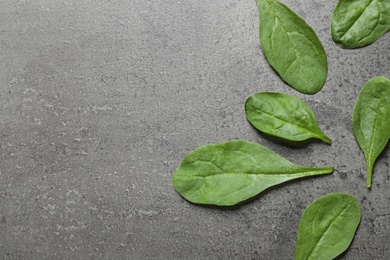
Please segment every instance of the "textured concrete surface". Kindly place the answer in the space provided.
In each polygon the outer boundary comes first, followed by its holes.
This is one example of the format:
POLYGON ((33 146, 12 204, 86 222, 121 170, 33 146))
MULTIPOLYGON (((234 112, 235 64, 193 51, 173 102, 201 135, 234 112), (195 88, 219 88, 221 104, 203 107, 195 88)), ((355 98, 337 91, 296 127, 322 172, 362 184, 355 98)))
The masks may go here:
POLYGON ((302 95, 284 84, 267 63, 258 43, 257 9, 255 1, 234 0, 214 1, 87 0, 75 1, 53 0, 1 0, 0 5, 0 97, 1 110, 0 131, 0 259, 293 259, 298 222, 304 208, 316 198, 331 192, 343 192, 354 195, 362 207, 362 221, 351 247, 340 259, 389 259, 390 219, 389 146, 376 163, 372 190, 365 189, 365 161, 352 133, 351 122, 352 109, 358 92, 367 80, 378 75, 390 77, 390 33, 372 45, 358 50, 342 50, 333 43, 330 34, 330 18, 337 1, 310 0, 283 0, 313 27, 326 49, 329 63, 328 79, 322 91, 312 96, 302 95), (295 163, 305 165, 334 165, 334 175, 297 181, 271 189, 257 198, 235 208, 202 207, 188 203, 175 192, 171 183, 172 174, 186 154, 200 145, 225 141, 234 139, 245 139, 263 144, 295 163), (275 91, 297 95, 313 108, 321 128, 334 140, 331 146, 318 142, 292 147, 270 140, 253 129, 245 119, 243 104, 249 95, 262 91, 275 91))

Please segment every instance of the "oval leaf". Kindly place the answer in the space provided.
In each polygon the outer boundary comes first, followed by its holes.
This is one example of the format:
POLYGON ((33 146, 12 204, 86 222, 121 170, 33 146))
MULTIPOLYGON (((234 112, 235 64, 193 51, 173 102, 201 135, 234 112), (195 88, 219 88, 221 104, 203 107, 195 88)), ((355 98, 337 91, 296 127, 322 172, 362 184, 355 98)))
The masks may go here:
POLYGON ((301 218, 298 231, 295 254, 295 260, 326 260, 333 259, 347 249, 352 241, 361 218, 360 208, 355 198, 349 195, 340 193, 336 193, 326 195, 316 200, 306 208, 301 218))
POLYGON ((377 77, 368 81, 364 86, 360 92, 354 107, 352 122, 353 131, 356 139, 365 156, 367 167, 367 187, 371 187, 373 166, 377 158, 383 150, 388 142, 390 135, 390 81, 383 77, 377 77))
POLYGON ((390 29, 390 1, 386 0, 340 0, 335 9, 332 16, 331 27, 332 37, 336 44, 343 48, 356 48, 368 45, 374 42, 378 39, 390 29))
POLYGON ((267 148, 258 144, 240 140, 202 146, 189 153, 183 160, 173 176, 173 184, 177 192, 190 202, 201 204, 211 204, 223 206, 230 206, 246 200, 256 195, 270 187, 293 179, 324 174, 329 174, 333 172, 333 167, 314 168, 298 166, 286 160, 267 148))
POLYGON ((255 128, 267 134, 292 141, 301 141, 313 138, 320 139, 330 144, 332 140, 324 134, 320 129, 317 123, 314 113, 306 103, 297 97, 285 94, 279 93, 264 92, 252 95, 248 98, 245 104, 245 111, 247 118, 255 128))
POLYGON ((320 91, 326 80, 327 70, 327 58, 323 47, 317 36, 311 27, 301 18, 285 5, 276 0, 257 0, 259 15, 259 36, 262 49, 270 64, 285 82, 295 89, 306 94, 313 94, 320 91))

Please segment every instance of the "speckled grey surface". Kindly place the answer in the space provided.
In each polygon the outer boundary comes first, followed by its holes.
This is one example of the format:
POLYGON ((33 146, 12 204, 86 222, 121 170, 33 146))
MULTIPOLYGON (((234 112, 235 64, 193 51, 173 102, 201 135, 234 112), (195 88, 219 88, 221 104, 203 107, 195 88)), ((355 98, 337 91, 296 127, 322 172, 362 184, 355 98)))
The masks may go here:
POLYGON ((316 198, 331 192, 343 192, 354 195, 362 207, 362 221, 351 247, 340 259, 389 259, 390 219, 389 146, 376 163, 372 190, 365 189, 365 165, 363 155, 354 139, 351 126, 352 109, 358 92, 367 80, 378 75, 390 77, 390 33, 372 45, 358 50, 342 50, 334 44, 330 35, 330 18, 337 1, 310 0, 282 0, 309 23, 317 33, 327 52, 329 65, 328 78, 322 91, 312 96, 302 95, 285 85, 267 63, 258 43, 257 9, 255 1, 232 0, 216 1, 85 0, 75 1, 53 0, 1 0, 0 5, 0 99, 1 109, 0 132, 0 259, 292 259, 299 219, 304 208, 316 198), (295 163, 305 165, 334 165, 334 175, 297 181, 271 189, 254 200, 232 209, 196 206, 185 201, 172 189, 171 176, 185 155, 199 145, 244 138, 262 144, 295 163), (245 118, 243 104, 248 96, 259 91, 275 91, 297 95, 312 107, 324 132, 334 140, 331 146, 318 142, 292 147, 268 139, 252 128, 245 118))

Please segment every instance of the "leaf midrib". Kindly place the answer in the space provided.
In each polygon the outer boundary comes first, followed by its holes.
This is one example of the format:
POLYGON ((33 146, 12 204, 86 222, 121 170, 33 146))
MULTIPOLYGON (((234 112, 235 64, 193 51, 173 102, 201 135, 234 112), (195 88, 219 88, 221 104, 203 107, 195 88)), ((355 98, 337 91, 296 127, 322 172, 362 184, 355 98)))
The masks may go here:
MULTIPOLYGON (((291 67, 294 62, 298 62, 299 66, 299 68, 304 67, 298 58, 298 57, 297 53, 295 49, 295 45, 290 41, 290 34, 293 33, 286 29, 286 28, 283 23, 278 16, 277 16, 268 0, 264 0, 268 5, 270 11, 274 17, 278 20, 280 24, 287 36, 287 37, 290 47, 293 51, 295 58, 288 66, 285 72, 287 72, 291 67)), ((314 43, 305 36, 307 35, 301 34, 302 35, 307 39, 309 43, 313 45, 315 50, 318 54, 320 54, 319 50, 317 48, 314 43)), ((304 78, 306 83, 306 86, 309 86, 308 79, 305 73, 303 73, 300 68, 301 74, 305 76, 304 78)), ((272 29, 271 36, 271 48, 273 51, 272 37, 274 29, 273 31, 272 29)), ((311 68, 310 69, 311 71, 318 76, 317 71, 316 71, 311 68)), ((289 11, 290 12, 291 11, 287 9, 287 11, 289 11)), ((276 22, 275 24, 274 28, 276 26, 276 22)), ((277 1, 276 1, 274 2, 279 2, 277 1)), ((295 14, 296 15, 298 16, 299 15, 295 14)))
POLYGON ((318 246, 318 245, 324 237, 326 233, 327 233, 329 229, 338 217, 343 213, 349 208, 349 205, 347 205, 341 212, 336 215, 329 224, 326 228, 324 232, 322 233, 321 237, 317 240, 315 245, 311 251, 308 256, 308 260, 310 258, 315 250, 318 246))
POLYGON ((192 175, 192 177, 207 178, 208 178, 220 175, 234 175, 234 174, 238 175, 259 176, 261 175, 266 176, 278 175, 279 176, 285 176, 287 177, 293 175, 298 175, 305 174, 305 176, 318 175, 325 174, 331 171, 332 167, 308 167, 296 166, 297 171, 293 171, 289 173, 277 173, 279 172, 271 173, 256 173, 234 172, 227 172, 221 169, 219 166, 212 162, 203 160, 198 160, 191 163, 202 163, 211 164, 216 167, 220 170, 220 173, 205 176, 197 175, 192 175))
MULTIPOLYGON (((266 3, 268 4, 270 12, 272 13, 276 20, 278 20, 281 26, 285 32, 287 36, 287 37, 290 47, 293 51, 295 57, 294 61, 289 64, 288 69, 289 69, 294 62, 295 61, 299 63, 299 67, 301 67, 302 64, 300 62, 297 54, 293 44, 291 43, 290 39, 289 32, 285 27, 283 23, 275 13, 270 3, 269 4, 269 0, 265 0, 266 3)), ((273 46, 272 41, 273 29, 270 37, 272 47, 273 46)), ((306 77, 305 76, 306 86, 308 82, 308 81, 306 77)), ((273 49, 273 47, 270 48, 273 49)), ((276 27, 276 22, 275 25, 276 27)), ((287 70, 286 71, 287 73, 287 70)))
POLYGON ((253 108, 258 112, 266 114, 272 117, 274 117, 279 120, 286 123, 291 125, 296 126, 296 128, 303 130, 311 134, 312 134, 312 136, 322 139, 322 137, 316 133, 301 126, 287 121, 286 120, 279 117, 275 115, 261 110, 257 108, 252 106, 252 108, 253 108))
POLYGON ((371 36, 376 30, 380 22, 382 13, 380 12, 382 11, 379 11, 377 21, 375 26, 373 30, 366 36, 359 41, 363 41, 371 36))
POLYGON ((365 12, 370 5, 375 1, 377 0, 371 0, 364 8, 363 10, 357 18, 346 31, 340 38, 341 41, 344 37, 351 29, 361 17, 365 12))
POLYGON ((374 141, 378 131, 377 123, 380 116, 381 115, 380 112, 382 100, 382 96, 379 96, 379 100, 375 118, 374 123, 373 133, 369 145, 370 143, 370 145, 369 149, 368 154, 369 152, 368 157, 367 159, 370 164, 372 163, 372 156, 374 144, 374 141))

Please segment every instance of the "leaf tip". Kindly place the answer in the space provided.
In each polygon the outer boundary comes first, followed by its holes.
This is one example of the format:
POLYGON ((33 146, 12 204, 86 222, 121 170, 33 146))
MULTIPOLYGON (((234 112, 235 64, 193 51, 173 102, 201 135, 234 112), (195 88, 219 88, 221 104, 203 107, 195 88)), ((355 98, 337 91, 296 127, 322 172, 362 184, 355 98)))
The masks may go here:
POLYGON ((332 141, 328 136, 324 135, 324 137, 322 139, 324 142, 330 145, 332 144, 332 141))
POLYGON ((367 178, 366 185, 367 188, 370 189, 371 189, 371 179, 369 178, 367 178))

